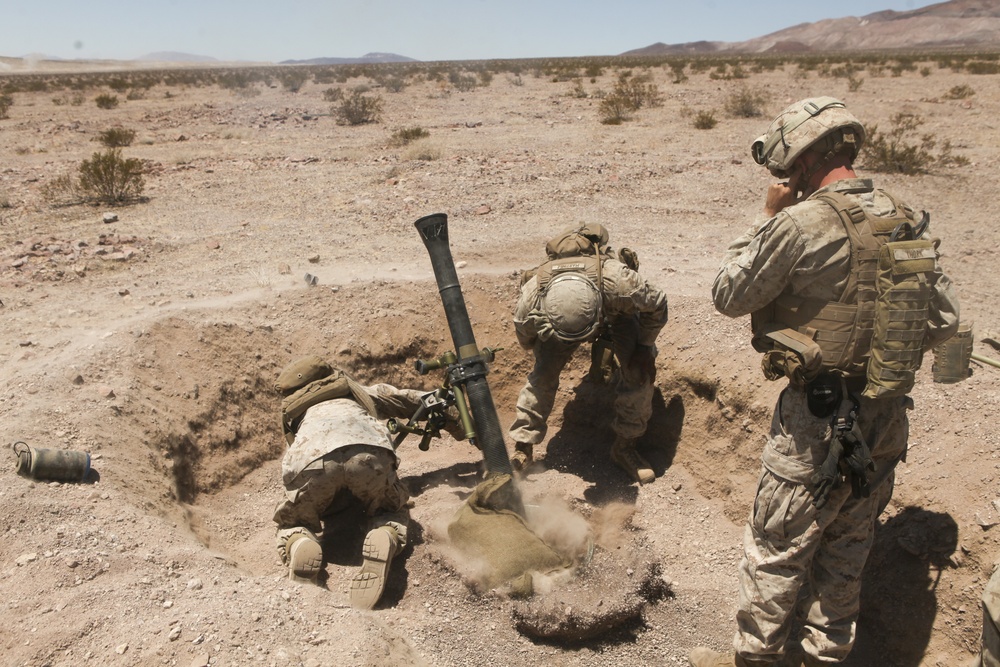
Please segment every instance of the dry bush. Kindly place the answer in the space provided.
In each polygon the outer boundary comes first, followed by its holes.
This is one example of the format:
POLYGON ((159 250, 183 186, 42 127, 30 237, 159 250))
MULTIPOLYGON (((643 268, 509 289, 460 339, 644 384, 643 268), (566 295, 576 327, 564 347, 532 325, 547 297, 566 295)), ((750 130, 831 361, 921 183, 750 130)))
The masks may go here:
POLYGON ((43 188, 43 195, 55 205, 69 205, 79 203, 123 204, 138 200, 144 189, 143 168, 141 160, 134 158, 123 158, 119 148, 110 148, 103 152, 94 153, 90 160, 84 160, 78 167, 76 178, 65 175, 57 177, 43 188))
POLYGON ((398 147, 407 145, 417 140, 425 138, 430 136, 430 132, 420 127, 413 127, 409 128, 402 128, 394 132, 390 139, 390 145, 398 147))
POLYGON ((97 139, 105 146, 111 148, 126 147, 132 144, 135 138, 136 134, 135 130, 118 127, 114 127, 99 133, 97 139))
POLYGON ((339 106, 335 107, 333 114, 336 118, 338 123, 352 126, 370 123, 377 123, 380 119, 383 103, 382 98, 377 96, 373 97, 368 95, 356 88, 348 97, 343 98, 339 106))
POLYGON ((900 112, 892 118, 892 127, 887 133, 880 132, 876 124, 868 127, 868 137, 862 149, 866 167, 876 172, 909 174, 926 173, 932 166, 963 166, 968 164, 968 159, 963 156, 952 155, 951 141, 945 140, 938 149, 938 143, 931 134, 918 135, 916 143, 910 141, 924 121, 915 114, 900 112))
POLYGON ((717 120, 712 112, 701 111, 694 117, 693 125, 696 129, 705 130, 714 128, 717 124, 717 120))
POLYGON ((99 109, 111 109, 116 108, 119 104, 118 96, 106 94, 100 94, 95 99, 95 103, 99 109))
POLYGON ((961 84, 953 87, 941 97, 948 99, 964 99, 975 95, 974 89, 970 86, 966 84, 961 84))
POLYGON ((767 101, 765 97, 760 93, 746 87, 744 87, 730 95, 725 102, 725 110, 731 115, 738 118, 752 118, 761 116, 763 113, 763 107, 767 101))

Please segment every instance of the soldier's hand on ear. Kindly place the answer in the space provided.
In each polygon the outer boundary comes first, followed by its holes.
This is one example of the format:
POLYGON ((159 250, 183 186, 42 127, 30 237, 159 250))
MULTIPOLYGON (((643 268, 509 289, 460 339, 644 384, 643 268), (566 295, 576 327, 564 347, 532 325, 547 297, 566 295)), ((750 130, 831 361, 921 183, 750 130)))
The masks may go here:
POLYGON ((769 218, 774 216, 785 208, 798 202, 799 182, 798 182, 802 172, 796 168, 787 182, 773 183, 768 190, 764 207, 765 215, 769 218))

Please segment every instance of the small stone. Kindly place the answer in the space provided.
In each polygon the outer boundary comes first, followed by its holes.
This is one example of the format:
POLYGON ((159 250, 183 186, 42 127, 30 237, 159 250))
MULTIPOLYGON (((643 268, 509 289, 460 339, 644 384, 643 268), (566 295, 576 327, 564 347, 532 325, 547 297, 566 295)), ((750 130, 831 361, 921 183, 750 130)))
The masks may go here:
POLYGON ((112 387, 106 385, 102 385, 97 388, 97 394, 101 397, 107 399, 112 399, 116 397, 116 395, 112 387))
POLYGON ((318 254, 314 254, 316 255, 313 255, 308 258, 308 262, 311 263, 315 264, 319 262, 320 260, 320 255, 318 254))
POLYGON ((211 659, 209 653, 203 653, 195 656, 191 663, 189 667, 209 667, 211 659))
POLYGON ((106 224, 117 222, 119 219, 118 215, 113 213, 107 212, 109 213, 104 213, 103 218, 103 222, 106 224))
POLYGON ((128 650, 129 646, 127 643, 126 643, 118 645, 115 649, 115 652, 120 655, 122 655, 128 650))
POLYGON ((38 557, 37 553, 27 553, 23 554, 15 559, 15 564, 20 567, 32 562, 36 561, 38 557))
POLYGON ((203 582, 199 578, 195 578, 187 581, 187 588, 190 590, 201 590, 203 587, 203 582))
POLYGON ((180 637, 181 633, 181 629, 180 625, 175 625, 170 631, 167 638, 171 641, 176 641, 180 637))

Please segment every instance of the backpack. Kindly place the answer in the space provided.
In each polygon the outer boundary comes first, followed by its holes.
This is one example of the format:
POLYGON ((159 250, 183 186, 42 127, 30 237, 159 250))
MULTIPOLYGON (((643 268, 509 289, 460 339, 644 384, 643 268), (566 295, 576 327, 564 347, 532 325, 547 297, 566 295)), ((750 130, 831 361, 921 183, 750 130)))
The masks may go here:
POLYGON ((361 385, 343 370, 331 366, 318 357, 313 356, 297 360, 284 369, 274 387, 284 396, 281 408, 281 428, 288 445, 292 444, 302 418, 310 407, 325 401, 342 398, 352 398, 374 417, 378 417, 374 402, 361 385))

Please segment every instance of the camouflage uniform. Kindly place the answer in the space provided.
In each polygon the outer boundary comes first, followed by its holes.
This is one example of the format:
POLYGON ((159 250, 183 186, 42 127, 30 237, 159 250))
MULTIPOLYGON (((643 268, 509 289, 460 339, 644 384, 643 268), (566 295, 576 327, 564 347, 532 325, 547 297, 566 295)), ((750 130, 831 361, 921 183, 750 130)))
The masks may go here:
POLYGON ((983 593, 983 627, 981 655, 977 662, 973 663, 976 667, 1000 667, 1000 567, 996 568, 983 593))
MULTIPOLYGON (((605 259, 602 266, 602 314, 609 324, 615 355, 620 366, 621 376, 616 388, 615 411, 612 428, 621 438, 637 438, 645 432, 652 408, 653 383, 629 370, 629 362, 637 345, 654 346, 657 335, 666 323, 668 312, 666 295, 648 283, 637 273, 616 259, 605 259)), ((522 347, 533 351, 535 363, 518 398, 515 419, 508 433, 516 443, 535 445, 544 439, 547 428, 546 422, 552 410, 561 372, 582 341, 564 342, 554 335, 539 307, 540 300, 537 277, 533 277, 523 285, 514 316, 515 332, 522 347)), ((558 310, 559 304, 549 304, 558 310)))
MULTIPOLYGON (((786 651, 793 624, 802 623, 800 642, 809 660, 835 663, 844 659, 852 648, 859 606, 860 576, 871 546, 875 521, 892 494, 892 474, 867 498, 854 498, 849 483, 833 490, 825 507, 816 510, 808 484, 812 475, 825 458, 832 435, 830 418, 817 418, 808 410, 805 390, 790 384, 780 395, 763 455, 761 476, 744 540, 744 556, 739 566, 740 598, 734 645, 737 655, 761 665, 776 662, 786 651)), ((724 314, 735 318, 762 309, 782 294, 837 301, 852 271, 848 237, 835 210, 814 196, 830 190, 843 192, 870 215, 886 216, 893 211, 888 198, 875 192, 870 179, 851 178, 834 182, 743 235, 730 246, 713 287, 715 306, 724 314)), ((861 398, 857 420, 880 472, 905 452, 908 433, 906 409, 912 405, 908 397, 875 399, 861 398)), ((958 304, 947 276, 936 271, 924 349, 948 339, 958 327, 958 304)), ((858 392, 864 378, 848 379, 848 387, 858 392)))
MULTIPOLYGON (((400 549, 406 545, 409 494, 398 478, 396 471, 399 462, 384 424, 370 415, 352 398, 340 398, 320 403, 308 408, 282 461, 282 476, 287 498, 279 504, 273 517, 278 526, 277 547, 283 562, 287 562, 286 544, 292 536, 305 530, 315 534, 322 531, 321 519, 340 490, 347 491, 364 504, 373 528, 390 525, 397 533, 400 549)), ((372 398, 381 417, 410 417, 419 405, 422 393, 414 390, 400 390, 385 384, 362 388, 372 398)))

